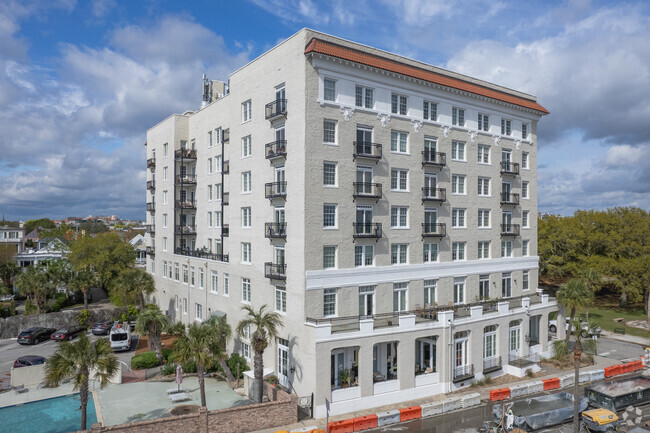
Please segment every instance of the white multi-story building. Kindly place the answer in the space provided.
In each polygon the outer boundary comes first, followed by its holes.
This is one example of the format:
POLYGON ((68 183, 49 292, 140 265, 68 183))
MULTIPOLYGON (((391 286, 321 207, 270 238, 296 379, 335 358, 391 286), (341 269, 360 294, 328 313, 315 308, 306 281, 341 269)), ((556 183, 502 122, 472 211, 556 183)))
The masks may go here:
MULTIPOLYGON (((547 314, 558 309, 555 300, 537 290, 537 121, 548 112, 529 95, 305 28, 229 76, 229 85, 205 82, 207 103, 199 110, 170 116, 147 132, 147 218, 152 239, 148 267, 156 282, 155 300, 175 321, 201 321, 211 314, 225 314, 233 327, 243 318, 242 305, 267 306, 283 315, 284 326, 264 354, 265 365, 300 396, 315 393, 316 417, 325 416, 326 398, 335 414, 446 392, 467 386, 486 375, 521 374, 528 365, 527 356, 548 351, 547 314)), ((230 349, 241 353, 252 363, 252 349, 247 337, 235 337, 230 349)))

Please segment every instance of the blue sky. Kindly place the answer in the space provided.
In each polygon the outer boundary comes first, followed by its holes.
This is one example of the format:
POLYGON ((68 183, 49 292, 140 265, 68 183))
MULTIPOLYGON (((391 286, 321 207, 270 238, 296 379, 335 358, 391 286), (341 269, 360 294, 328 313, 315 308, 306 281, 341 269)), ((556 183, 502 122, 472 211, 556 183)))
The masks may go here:
POLYGON ((635 205, 650 211, 650 6, 648 2, 450 0, 436 1, 412 0, 341 0, 141 1, 7 0, 0 2, 0 213, 11 219, 115 214, 127 218, 145 218, 145 131, 171 113, 198 107, 201 75, 224 80, 236 69, 304 27, 309 27, 533 94, 552 112, 539 125, 539 211, 571 215, 576 210, 635 205))

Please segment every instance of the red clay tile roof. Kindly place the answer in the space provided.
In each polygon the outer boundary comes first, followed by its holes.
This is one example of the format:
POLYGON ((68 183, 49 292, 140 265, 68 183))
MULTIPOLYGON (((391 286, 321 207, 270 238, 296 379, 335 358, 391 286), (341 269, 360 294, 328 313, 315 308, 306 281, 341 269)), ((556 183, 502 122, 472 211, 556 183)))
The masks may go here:
POLYGON ((544 114, 549 114, 549 111, 535 101, 519 97, 471 83, 430 71, 415 67, 377 56, 365 53, 313 38, 306 47, 305 54, 314 52, 331 56, 400 74, 475 94, 538 111, 544 114))

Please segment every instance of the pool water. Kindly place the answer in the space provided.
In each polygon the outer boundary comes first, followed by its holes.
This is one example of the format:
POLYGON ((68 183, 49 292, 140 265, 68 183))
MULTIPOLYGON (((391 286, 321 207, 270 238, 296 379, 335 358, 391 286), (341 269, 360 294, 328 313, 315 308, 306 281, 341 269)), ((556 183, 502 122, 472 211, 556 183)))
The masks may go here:
MULTIPOLYGON (((46 433, 66 433, 80 430, 81 416, 79 394, 53 398, 4 408, 0 408, 0 430, 15 433, 29 433, 33 432, 46 433)), ((91 392, 87 406, 87 423, 86 428, 90 429, 91 425, 97 421, 97 417, 93 397, 91 392)))

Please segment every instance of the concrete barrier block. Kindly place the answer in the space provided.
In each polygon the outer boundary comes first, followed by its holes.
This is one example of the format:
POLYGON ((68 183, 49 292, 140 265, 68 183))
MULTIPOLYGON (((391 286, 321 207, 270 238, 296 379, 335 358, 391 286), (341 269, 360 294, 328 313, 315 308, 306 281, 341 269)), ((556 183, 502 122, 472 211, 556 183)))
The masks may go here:
POLYGON ((443 403, 442 401, 438 401, 436 402, 426 403, 421 405, 422 411, 422 415, 423 417, 436 415, 443 413, 443 403))
POLYGON ((590 380, 590 372, 588 371, 580 371, 579 376, 579 383, 583 383, 591 381, 590 380))
POLYGON ((575 378, 573 372, 572 374, 568 374, 566 375, 560 376, 560 387, 563 388, 568 387, 574 385, 575 381, 575 378))
POLYGON ((527 395, 529 393, 528 390, 528 383, 516 383, 511 385, 510 386, 510 394, 511 398, 513 398, 527 395))
POLYGON ((444 400, 443 401, 443 411, 444 413, 455 410, 461 408, 461 398, 459 397, 451 397, 444 400))
POLYGON ((466 395, 465 395, 461 397, 461 402, 462 408, 467 408, 481 404, 480 403, 480 394, 478 393, 474 393, 466 395))
POLYGON ((544 384, 542 381, 531 381, 533 382, 528 382, 528 394, 534 394, 543 392, 544 384))
POLYGON ((400 411, 397 409, 393 410, 378 413, 377 416, 378 417, 377 422, 378 427, 392 424, 400 422, 400 411))
POLYGON ((599 369, 597 370, 591 370, 590 373, 590 381, 604 380, 605 376, 605 370, 603 369, 599 369))

